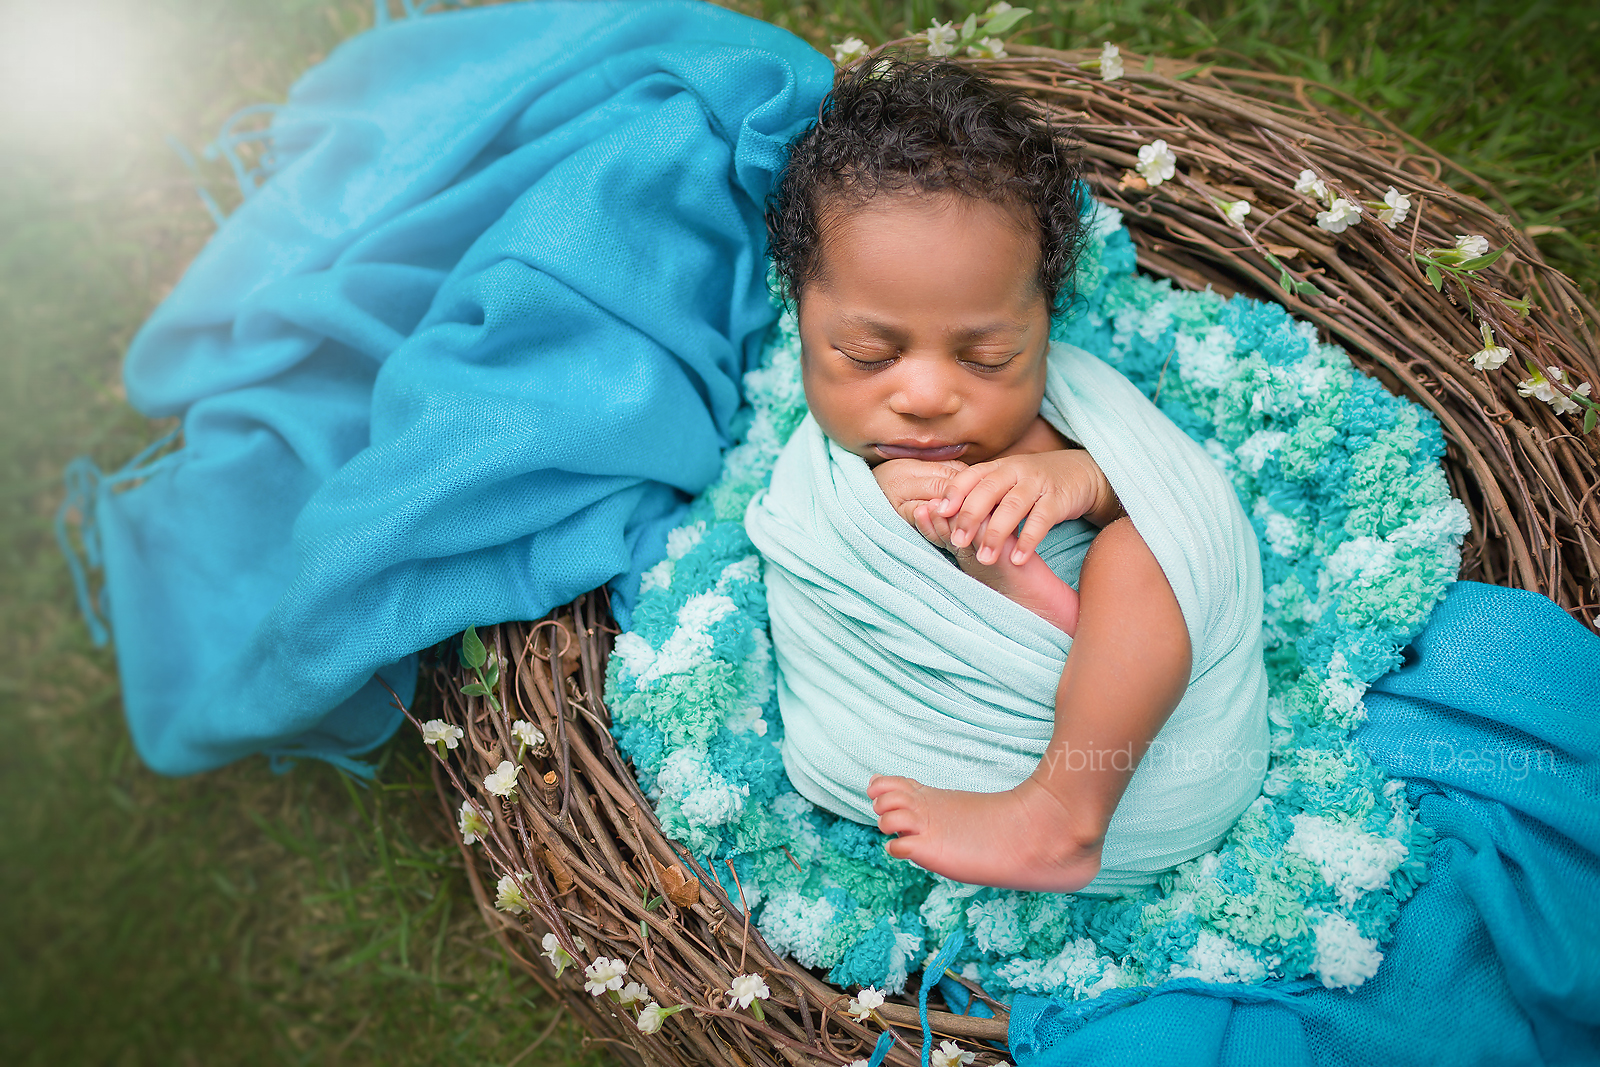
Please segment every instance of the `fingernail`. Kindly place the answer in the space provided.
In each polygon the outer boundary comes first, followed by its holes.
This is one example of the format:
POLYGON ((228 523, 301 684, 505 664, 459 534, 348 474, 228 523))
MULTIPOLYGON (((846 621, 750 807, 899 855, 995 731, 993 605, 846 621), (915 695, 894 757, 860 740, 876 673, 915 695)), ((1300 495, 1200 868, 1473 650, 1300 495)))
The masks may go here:
POLYGON ((1012 562, 1014 565, 1021 566, 1025 561, 1027 557, 1026 554, 1020 551, 1017 551, 1012 554, 1012 562))

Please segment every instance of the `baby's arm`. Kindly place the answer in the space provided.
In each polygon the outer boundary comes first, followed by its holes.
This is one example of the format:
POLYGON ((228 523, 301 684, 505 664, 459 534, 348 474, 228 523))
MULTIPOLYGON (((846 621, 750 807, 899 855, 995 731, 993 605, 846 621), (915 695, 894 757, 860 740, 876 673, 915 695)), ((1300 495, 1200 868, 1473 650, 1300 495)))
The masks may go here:
POLYGON ((1034 773, 1015 789, 992 794, 933 789, 908 778, 878 776, 869 785, 881 831, 899 835, 887 845, 891 853, 953 880, 1016 889, 1074 893, 1098 874, 1106 829, 1138 763, 1183 696, 1191 668, 1191 646, 1181 610, 1158 562, 1127 518, 1111 522, 1095 539, 1084 562, 1079 585, 1083 609, 1057 692, 1053 737, 1034 773))

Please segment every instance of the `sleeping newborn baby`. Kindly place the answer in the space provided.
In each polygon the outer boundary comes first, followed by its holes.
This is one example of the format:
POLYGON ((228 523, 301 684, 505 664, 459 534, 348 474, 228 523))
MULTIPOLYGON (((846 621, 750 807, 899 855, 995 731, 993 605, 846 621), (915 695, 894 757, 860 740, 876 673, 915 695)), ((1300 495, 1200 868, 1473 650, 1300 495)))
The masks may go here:
POLYGON ((1116 371, 1083 351, 1049 341, 1082 227, 1076 165, 1034 110, 955 63, 880 63, 842 73, 817 123, 797 140, 768 217, 775 267, 797 309, 808 417, 782 452, 769 489, 750 504, 745 527, 765 557, 786 770, 796 789, 819 806, 893 834, 889 852, 956 881, 1028 890, 1116 893, 1152 883, 1162 872, 1215 846, 1259 791, 1268 760, 1258 547, 1231 487, 1203 452, 1116 371))

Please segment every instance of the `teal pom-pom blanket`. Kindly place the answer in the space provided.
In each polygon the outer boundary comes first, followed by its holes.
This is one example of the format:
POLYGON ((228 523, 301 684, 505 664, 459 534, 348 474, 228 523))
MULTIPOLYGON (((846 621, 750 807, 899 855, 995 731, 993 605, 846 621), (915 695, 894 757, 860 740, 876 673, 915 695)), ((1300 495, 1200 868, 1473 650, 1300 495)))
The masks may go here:
POLYGON ((1401 904, 1425 877, 1433 835, 1415 819, 1401 781, 1388 779, 1349 737, 1363 720, 1366 685, 1393 668, 1457 573, 1467 513, 1450 495, 1439 461, 1444 444, 1435 419, 1411 402, 1394 398, 1277 304, 1191 292, 1134 273, 1134 248, 1115 211, 1097 208, 1077 280, 1080 303, 1054 333, 1119 368, 1229 473, 1263 547, 1266 664, 1271 686, 1272 760, 1264 790, 1219 848, 1168 873, 1154 890, 1113 899, 1004 891, 950 882, 887 855, 876 830, 820 811, 793 791, 783 774, 762 571, 741 519, 805 411, 794 322, 785 314, 745 383, 747 406, 735 422, 740 442, 726 453, 721 477, 694 502, 687 523, 669 535, 667 559, 643 575, 632 629, 618 638, 607 677, 615 738, 634 765, 667 833, 685 844, 745 907, 769 944, 806 966, 826 968, 835 984, 901 989, 932 949, 960 929, 967 945, 953 967, 1004 1001, 1019 991, 1075 1000, 1180 976, 1243 983, 1312 976, 1328 987, 1356 987, 1375 973, 1401 904))

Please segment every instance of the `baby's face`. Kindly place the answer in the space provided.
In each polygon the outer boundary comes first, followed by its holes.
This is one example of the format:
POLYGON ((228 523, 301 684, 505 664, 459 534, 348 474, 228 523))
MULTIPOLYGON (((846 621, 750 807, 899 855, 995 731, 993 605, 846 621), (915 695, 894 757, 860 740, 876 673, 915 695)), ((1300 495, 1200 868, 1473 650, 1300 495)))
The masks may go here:
POLYGON ((982 462, 1003 453, 1026 433, 1038 415, 1044 389, 1050 315, 1037 276, 1040 252, 1037 233, 1004 207, 961 195, 886 195, 830 221, 822 232, 821 276, 804 287, 798 303, 804 386, 809 408, 826 435, 871 465, 893 458, 982 462))

